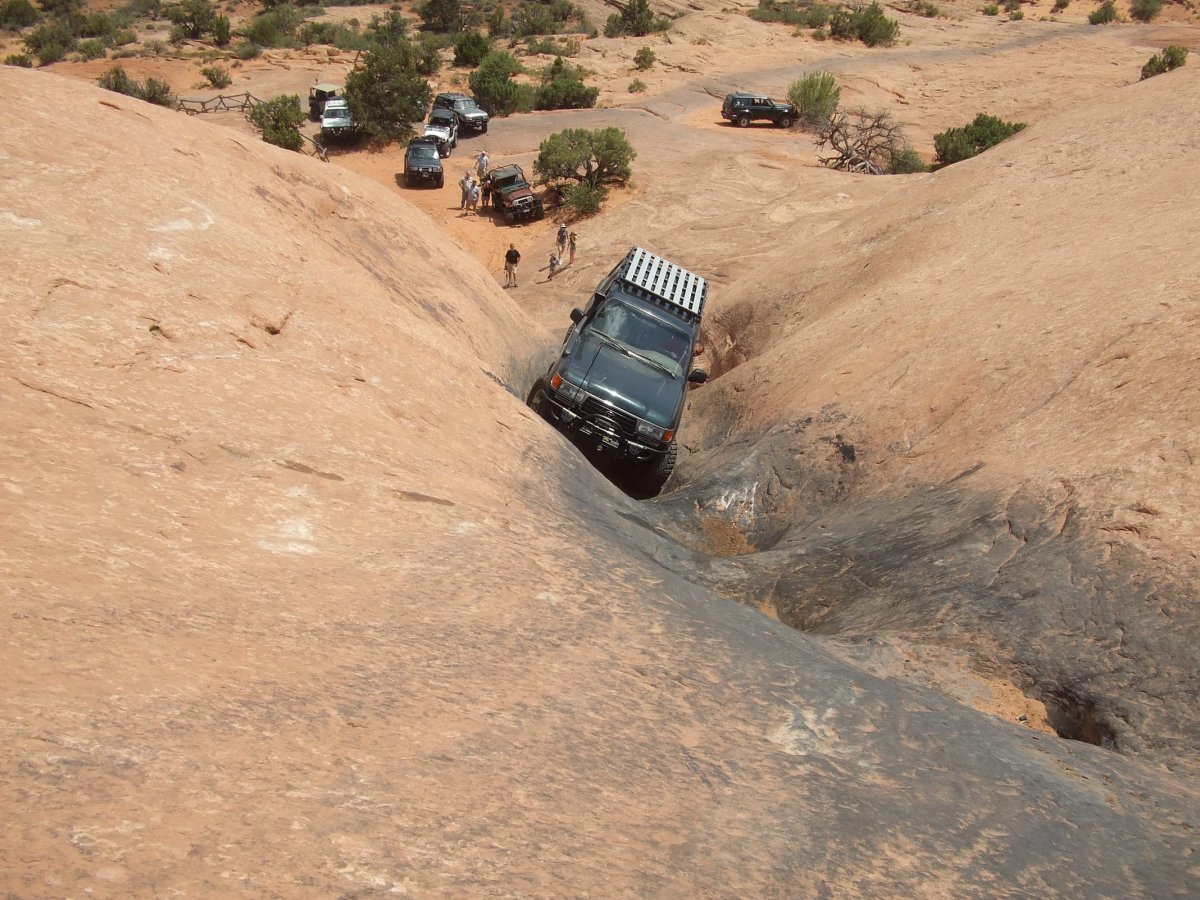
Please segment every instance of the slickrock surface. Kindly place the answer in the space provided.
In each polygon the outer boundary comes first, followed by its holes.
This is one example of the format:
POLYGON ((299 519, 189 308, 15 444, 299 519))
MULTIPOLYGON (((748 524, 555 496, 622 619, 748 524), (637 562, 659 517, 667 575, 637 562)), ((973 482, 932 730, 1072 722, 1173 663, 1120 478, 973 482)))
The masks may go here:
MULTIPOLYGON (((1153 478, 1116 477, 1112 454, 1054 443, 1051 424, 1077 432, 1134 425, 1135 406, 1066 412, 1071 393, 1113 386, 1091 370, 1111 324, 1126 314, 1131 355, 1174 333, 1156 385, 1185 385, 1185 332, 1130 330, 1159 298, 1186 317, 1187 267, 1139 275, 1119 260, 1147 211, 1117 194, 1105 211, 1127 213, 1121 245, 1094 260, 1113 286, 1106 317, 1085 314, 1083 281, 1066 270, 1054 301, 1033 269, 1061 271, 1067 251, 1044 263, 1019 255, 1059 239, 1021 168, 1053 145, 1035 130, 976 164, 1013 174, 974 194, 967 169, 852 190, 872 214, 823 238, 845 261, 821 277, 789 260, 786 231, 760 283, 730 277, 714 313, 710 353, 722 378, 695 395, 680 495, 649 508, 622 496, 520 402, 554 340, 531 319, 549 318, 549 294, 514 297, 394 189, 221 128, 51 75, 2 69, 0 83, 30 111, 0 135, 0 224, 7 253, 0 321, 0 592, 3 597, 0 888, 19 896, 252 895, 795 896, 841 894, 1161 896, 1196 892, 1198 792, 1176 761, 1193 734, 1181 694, 1165 688, 1155 723, 1173 722, 1168 755, 1134 744, 1138 720, 1116 736, 1135 752, 1118 753, 1008 723, 882 672, 870 646, 803 634, 714 592, 738 595, 767 570, 701 556, 674 540, 691 516, 731 520, 747 543, 815 563, 780 572, 773 607, 814 617, 805 600, 893 516, 911 537, 871 562, 866 605, 929 585, 935 600, 997 572, 1020 534, 1054 568, 1056 599, 1074 579, 1161 574, 1140 544, 1118 532, 1093 574, 1060 563, 1104 548, 1089 529, 1128 492, 1161 511, 1164 566, 1184 561, 1183 513, 1194 486, 1181 474, 1176 498, 1149 492, 1153 478), (824 451, 805 468, 816 491, 735 519, 752 490, 731 459, 797 458, 824 451), (986 308, 1021 302, 1023 316, 1090 325, 1070 341, 1032 331, 979 357, 986 308), (1071 513, 1056 535, 1035 490, 1072 477, 1071 513), (976 218, 1014 204, 1032 190, 1022 242, 976 218), (959 268, 933 235, 919 248, 916 209, 966 240, 959 268), (999 358, 1061 376, 981 389, 999 358), (919 580, 941 555, 938 534, 957 520, 952 579, 919 580), (884 306, 871 269, 888 265, 895 322, 866 312, 884 306), (870 324, 883 355, 869 365, 852 359, 870 324), (982 431, 964 395, 985 412, 1007 405, 1004 422, 982 431), (951 506, 984 518, 996 541, 972 533, 951 506), (751 299, 786 328, 760 337, 751 299), (815 385, 852 370, 863 393, 815 385), (1001 258, 1011 263, 1013 299, 991 269, 1001 258), (966 209, 914 208, 905 191, 966 209), (870 392, 910 367, 890 399, 870 392), (745 330, 745 362, 722 340, 745 330), (794 304, 765 287, 792 278, 794 304), (1063 465, 1033 465, 1058 446, 1063 465), (1133 283, 1168 285, 1135 297, 1133 283), (826 330, 805 335, 819 311, 826 330), (879 264, 860 248, 874 238, 879 264)), ((1012 649, 992 633, 988 599, 1039 572, 1024 562, 961 610, 1002 662, 1012 649)), ((1191 173, 1194 143, 1181 123, 1176 162, 1142 156, 1155 184, 1191 173)), ((1156 97, 1152 83, 1113 111, 1114 122, 1146 123, 1156 97)), ((853 607, 802 622, 854 633, 853 607)), ((929 638, 932 599, 908 612, 915 641, 929 638)), ((640 216, 635 198, 609 228, 620 239, 640 216)), ((1188 231, 1155 233, 1175 256, 1188 231)), ((1168 654, 1159 678, 1185 677, 1168 654)), ((746 253, 761 243, 742 218, 746 253)), ((1108 226, 1081 219, 1077 236, 1108 226)))

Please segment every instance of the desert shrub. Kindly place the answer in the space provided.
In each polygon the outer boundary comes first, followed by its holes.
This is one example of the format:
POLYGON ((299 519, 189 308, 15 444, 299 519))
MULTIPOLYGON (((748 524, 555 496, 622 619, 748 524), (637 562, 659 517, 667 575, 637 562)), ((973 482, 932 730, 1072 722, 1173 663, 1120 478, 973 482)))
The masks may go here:
POLYGON ((908 174, 926 172, 929 168, 912 147, 904 146, 892 153, 887 168, 887 174, 908 174))
POLYGON ((171 91, 168 82, 154 77, 149 77, 144 83, 130 77, 119 64, 101 74, 96 82, 102 88, 152 103, 172 108, 177 107, 177 99, 171 91))
POLYGON ((288 150, 297 151, 302 147, 303 141, 299 128, 305 117, 297 94, 281 96, 252 106, 247 115, 250 121, 261 133, 264 141, 288 150))
POLYGON ((166 8, 167 18, 176 26, 171 33, 181 35, 181 39, 197 40, 212 30, 217 16, 211 0, 185 0, 166 8))
POLYGON ((546 69, 542 76, 542 82, 534 96, 534 108, 541 110, 590 108, 594 106, 599 92, 599 88, 587 87, 583 82, 584 73, 581 68, 567 65, 561 57, 556 57, 554 63, 546 69))
POLYGON ((1018 21, 1023 20, 1025 16, 1024 11, 1020 9, 1017 9, 1009 14, 1009 21, 1018 21))
POLYGON ((947 165, 970 158, 999 143, 1027 127, 1022 123, 1007 122, 990 115, 979 113, 971 124, 958 128, 952 128, 934 136, 936 162, 940 165, 947 165))
POLYGON ((373 15, 365 30, 365 35, 372 47, 389 47, 408 42, 408 21, 398 11, 390 10, 383 17, 373 15))
POLYGON ((503 51, 493 51, 484 58, 479 67, 469 78, 469 86, 478 103, 492 115, 504 116, 519 110, 532 108, 532 92, 528 86, 516 84, 512 76, 522 72, 521 66, 511 54, 503 51))
POLYGON ((1117 20, 1118 14, 1113 0, 1106 0, 1103 4, 1091 13, 1088 18, 1089 23, 1093 25, 1100 25, 1112 23, 1117 20))
POLYGON ((1021 9, 1021 0, 1004 0, 1002 5, 1005 12, 1011 15, 1021 9))
POLYGON ((611 15, 606 22, 604 33, 606 37, 635 36, 643 36, 657 30, 665 30, 666 23, 655 18, 647 0, 629 0, 618 14, 611 15))
POLYGON ((848 11, 844 10, 836 12, 830 20, 830 30, 833 37, 840 40, 858 40, 871 47, 878 46, 889 46, 895 42, 899 32, 899 24, 894 20, 888 19, 878 2, 873 2, 867 6, 861 6, 848 11))
POLYGON ((219 47, 225 47, 230 43, 232 32, 231 20, 225 16, 215 16, 212 23, 211 30, 214 44, 219 47))
POLYGON ((984 6, 982 10, 983 15, 988 16, 998 16, 1000 10, 998 5, 994 3, 991 3, 984 6))
POLYGON ((107 50, 107 45, 105 41, 101 39, 94 38, 79 42, 76 49, 82 56, 85 61, 90 61, 106 56, 107 50))
POLYGON ((787 95, 788 100, 797 107, 799 124, 811 128, 819 128, 827 122, 837 110, 840 99, 841 89, 833 75, 828 72, 808 72, 788 88, 787 95))
POLYGON ((431 99, 429 84, 419 70, 422 50, 417 46, 406 41, 391 46, 376 48, 365 54, 363 67, 347 75, 345 92, 353 120, 377 143, 384 143, 408 135, 413 123, 423 119, 431 99))
POLYGON ((638 70, 647 70, 651 68, 656 60, 656 53, 649 47, 644 46, 636 52, 634 59, 634 64, 638 70))
POLYGON ((116 22, 106 14, 93 12, 87 15, 74 28, 76 36, 86 38, 100 38, 107 44, 114 38, 118 30, 116 22))
POLYGON ((247 60, 256 58, 261 55, 263 48, 252 41, 245 41, 234 48, 234 55, 241 60, 247 60))
POLYGON ((491 39, 477 30, 469 30, 460 34, 454 45, 454 66, 478 66, 483 59, 491 49, 491 39))
POLYGON ((1184 65, 1188 54, 1188 49, 1182 46, 1172 45, 1166 48, 1159 54, 1152 56, 1142 68, 1141 73, 1142 80, 1159 75, 1184 65))
POLYGON ((541 183, 554 184, 569 182, 586 186, 594 191, 610 183, 625 184, 631 176, 631 163, 637 153, 619 128, 609 127, 595 130, 569 129, 553 134, 541 143, 538 156, 533 163, 534 172, 541 183))
POLYGON ((579 40, 575 38, 562 39, 551 37, 530 37, 526 43, 526 51, 532 55, 545 55, 560 56, 568 58, 573 58, 579 55, 581 47, 579 40))
POLYGON ((221 66, 215 65, 210 65, 200 69, 200 74, 205 77, 211 86, 218 89, 222 89, 231 85, 232 79, 227 70, 221 66))
POLYGON ((85 5, 85 0, 38 0, 38 4, 44 14, 58 21, 68 22, 78 17, 85 5))
POLYGON ((600 211, 608 195, 608 189, 602 186, 593 187, 583 183, 568 185, 563 191, 563 205, 580 216, 594 215, 600 211))
POLYGON ((427 0, 414 8, 418 15, 429 30, 440 33, 456 32, 461 29, 462 19, 462 8, 459 0, 427 0))
POLYGON ((8 30, 20 30, 34 25, 40 18, 38 11, 29 0, 7 0, 0 7, 0 28, 8 30))
POLYGON ((1059 13, 1065 11, 1069 5, 1070 0, 1056 0, 1052 9, 1052 13, 1059 13))
POLYGON ((1131 17, 1139 21, 1148 23, 1154 19, 1161 11, 1163 5, 1162 0, 1132 0, 1129 11, 1131 17))
POLYGON ((137 34, 131 30, 126 29, 117 31, 113 37, 111 43, 112 46, 123 47, 137 42, 137 34))
POLYGON ((817 144, 822 151, 831 151, 818 159, 823 165, 843 171, 877 175, 894 172, 900 167, 911 164, 916 154, 909 155, 911 148, 900 125, 884 110, 870 111, 863 109, 835 112, 817 133, 817 144))
POLYGON ((65 22, 53 21, 39 26, 21 38, 25 48, 44 65, 60 60, 69 51, 75 49, 76 39, 72 29, 65 22))
POLYGON ((4 58, 4 65, 28 68, 33 67, 33 59, 27 54, 10 54, 4 58))
POLYGON ((170 89, 170 85, 164 80, 151 76, 142 84, 139 96, 144 101, 174 109, 178 104, 177 99, 170 89))
POLYGON ((634 79, 629 85, 627 90, 631 93, 641 93, 647 90, 647 85, 639 79, 634 79))
POLYGON ((296 8, 289 5, 281 5, 270 11, 259 15, 245 28, 244 35, 248 41, 263 47, 284 47, 296 42, 295 33, 301 21, 300 13, 296 8))

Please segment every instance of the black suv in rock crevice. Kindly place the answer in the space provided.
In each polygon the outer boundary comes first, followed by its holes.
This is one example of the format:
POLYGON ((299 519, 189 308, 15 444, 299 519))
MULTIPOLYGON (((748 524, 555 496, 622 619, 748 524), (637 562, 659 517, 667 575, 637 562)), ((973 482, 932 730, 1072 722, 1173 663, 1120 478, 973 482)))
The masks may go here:
POLYGON ((748 127, 752 121, 761 120, 770 121, 779 127, 790 128, 797 120, 798 110, 794 105, 773 100, 766 96, 744 92, 735 92, 726 95, 721 112, 721 116, 739 127, 748 127))
POLYGON ((689 386, 707 381, 707 372, 692 369, 707 292, 707 280, 640 247, 634 247, 598 285, 586 310, 574 309, 560 355, 532 387, 526 403, 585 451, 614 464, 619 474, 634 490, 652 495, 660 491, 673 470, 677 454, 677 432, 689 386))

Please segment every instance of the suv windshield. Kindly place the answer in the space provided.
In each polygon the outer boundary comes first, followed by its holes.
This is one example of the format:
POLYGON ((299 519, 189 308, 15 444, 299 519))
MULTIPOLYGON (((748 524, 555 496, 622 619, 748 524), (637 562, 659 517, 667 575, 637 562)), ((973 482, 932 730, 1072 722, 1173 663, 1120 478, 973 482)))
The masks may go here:
POLYGON ((609 338, 632 352, 634 356, 676 378, 682 375, 690 340, 687 334, 661 320, 614 299, 605 304, 593 319, 592 328, 599 334, 609 338))
POLYGON ((439 158, 436 149, 429 145, 417 145, 410 148, 410 157, 422 157, 439 158))

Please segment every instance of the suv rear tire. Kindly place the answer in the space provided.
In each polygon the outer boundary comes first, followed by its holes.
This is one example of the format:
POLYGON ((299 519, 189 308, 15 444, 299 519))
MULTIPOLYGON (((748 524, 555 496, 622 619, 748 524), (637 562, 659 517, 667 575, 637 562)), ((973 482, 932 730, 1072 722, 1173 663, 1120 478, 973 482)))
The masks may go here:
POLYGON ((741 115, 735 119, 735 123, 737 127, 744 128, 748 127, 750 124, 750 118, 745 115, 741 115))
POLYGON ((791 128, 793 124, 793 119, 789 116, 785 115, 779 119, 778 123, 781 128, 787 129, 791 128))

